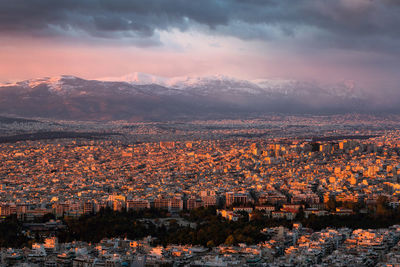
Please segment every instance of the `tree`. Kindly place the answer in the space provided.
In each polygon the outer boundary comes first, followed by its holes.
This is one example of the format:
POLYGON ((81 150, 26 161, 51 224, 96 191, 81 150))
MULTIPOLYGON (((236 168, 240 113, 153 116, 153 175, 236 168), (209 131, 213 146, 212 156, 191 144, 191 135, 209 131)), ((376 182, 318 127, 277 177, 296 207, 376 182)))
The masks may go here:
POLYGON ((213 240, 209 240, 206 245, 208 245, 206 246, 210 248, 215 247, 215 244, 213 240))
POLYGON ((387 216, 390 212, 390 211, 387 206, 388 198, 385 196, 380 195, 377 200, 376 213, 379 216, 387 216))
POLYGON ((229 235, 226 239, 224 243, 227 245, 232 245, 236 243, 234 242, 236 242, 234 237, 233 235, 229 235))
POLYGON ((335 197, 330 197, 327 203, 326 204, 327 208, 332 211, 336 210, 337 204, 335 199, 333 198, 335 197))

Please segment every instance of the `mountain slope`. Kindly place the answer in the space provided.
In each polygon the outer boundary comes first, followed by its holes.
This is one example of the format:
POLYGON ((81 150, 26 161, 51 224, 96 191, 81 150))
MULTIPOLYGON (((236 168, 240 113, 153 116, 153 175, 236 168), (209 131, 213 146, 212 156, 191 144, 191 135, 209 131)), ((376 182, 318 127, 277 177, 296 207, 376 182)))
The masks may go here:
POLYGON ((248 81, 221 76, 185 78, 174 78, 170 79, 143 75, 134 75, 123 82, 117 79, 99 80, 87 80, 72 76, 62 76, 29 80, 11 84, 0 84, 0 113, 13 114, 28 117, 44 117, 64 119, 99 120, 167 120, 185 118, 241 116, 269 112, 336 112, 359 111, 365 110, 367 99, 362 97, 354 88, 345 84, 326 89, 316 84, 293 81, 266 80, 248 81))

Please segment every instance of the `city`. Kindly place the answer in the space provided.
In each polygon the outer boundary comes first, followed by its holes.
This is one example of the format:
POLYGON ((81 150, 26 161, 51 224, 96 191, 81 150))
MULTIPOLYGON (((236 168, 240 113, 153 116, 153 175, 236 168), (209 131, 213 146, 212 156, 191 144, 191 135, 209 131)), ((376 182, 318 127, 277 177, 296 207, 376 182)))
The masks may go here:
MULTIPOLYGON (((93 136, 72 137, 68 136, 51 139, 46 135, 33 140, 4 139, 0 151, 0 211, 5 237, 0 239, 0 244, 14 243, 15 247, 2 249, 2 264, 56 264, 64 266, 122 266, 123 262, 135 266, 171 264, 198 266, 268 266, 296 265, 346 266, 350 263, 367 266, 398 264, 396 255, 400 232, 398 209, 400 205, 399 167, 400 141, 397 123, 391 122, 392 131, 373 127, 378 121, 369 117, 364 123, 364 128, 357 126, 362 120, 348 117, 346 128, 332 132, 331 125, 324 125, 320 117, 296 117, 297 122, 305 120, 309 127, 297 126, 296 131, 302 138, 291 137, 290 117, 280 121, 285 134, 266 129, 267 136, 255 137, 248 132, 255 128, 262 133, 264 122, 248 128, 249 121, 230 123, 228 129, 226 121, 214 122, 214 131, 219 131, 220 138, 205 130, 196 141, 180 141, 184 125, 179 124, 179 133, 170 122, 170 141, 130 141, 137 128, 115 123, 108 130, 112 135, 97 136, 93 133, 105 131, 88 126, 80 131, 91 132, 93 136), (26 246, 33 247, 29 251, 17 249, 26 246), (314 135, 317 128, 324 138, 314 135), (246 138, 231 135, 239 132, 246 138), (16 228, 14 233, 10 232, 10 225, 16 228), (116 227, 108 225, 113 219, 116 227), (229 230, 220 232, 221 227, 229 230)), ((3 123, 10 132, 11 127, 21 133, 29 122, 3 123)), ((156 132, 151 139, 160 139, 166 134, 156 132)), ((44 124, 43 129, 54 130, 51 125, 44 124)), ((61 121, 56 126, 62 130, 61 121)))

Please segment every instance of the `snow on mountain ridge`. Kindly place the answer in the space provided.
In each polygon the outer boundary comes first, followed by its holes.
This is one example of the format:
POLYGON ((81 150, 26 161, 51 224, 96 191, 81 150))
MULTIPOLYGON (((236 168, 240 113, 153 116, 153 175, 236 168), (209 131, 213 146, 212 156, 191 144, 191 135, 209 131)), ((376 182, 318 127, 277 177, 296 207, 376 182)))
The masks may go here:
POLYGON ((345 81, 341 83, 330 85, 321 85, 315 82, 303 82, 294 80, 276 79, 266 79, 246 80, 229 77, 224 75, 202 76, 184 76, 168 78, 144 73, 137 72, 120 77, 113 77, 90 80, 86 80, 73 76, 65 75, 35 79, 9 84, 0 84, 1 87, 20 86, 24 88, 33 88, 43 84, 48 86, 50 92, 60 95, 66 95, 74 89, 81 91, 87 86, 87 82, 100 82, 111 89, 114 87, 106 85, 109 82, 116 82, 127 83, 133 87, 122 88, 133 92, 138 89, 134 86, 149 86, 146 88, 141 88, 151 94, 169 94, 174 95, 184 91, 187 93, 205 96, 219 94, 248 95, 279 96, 305 97, 309 95, 321 95, 345 98, 361 98, 362 96, 354 81, 345 81))
POLYGON ((183 77, 171 79, 168 83, 168 86, 174 88, 182 90, 190 90, 194 91, 198 93, 207 94, 221 93, 246 94, 258 94, 263 93, 263 90, 256 85, 246 80, 241 80, 234 78, 222 75, 215 75, 217 76, 194 77, 183 77))
POLYGON ((69 91, 75 88, 76 86, 66 84, 69 81, 73 81, 81 79, 75 76, 67 75, 61 75, 59 76, 47 77, 31 79, 17 82, 9 83, 0 83, 0 88, 16 87, 20 87, 30 91, 39 86, 46 85, 51 93, 54 93, 60 95, 65 95, 69 91))
POLYGON ((234 78, 223 75, 215 75, 211 76, 185 76, 175 77, 171 78, 166 81, 166 85, 176 88, 190 87, 194 87, 204 85, 211 82, 231 82, 236 81, 234 82, 240 81, 234 78))
POLYGON ((168 78, 163 77, 145 73, 137 72, 133 73, 118 77, 106 77, 97 79, 97 80, 107 82, 125 82, 136 85, 143 85, 154 84, 163 85, 168 78))
POLYGON ((71 80, 80 79, 74 76, 64 75, 60 75, 62 76, 47 77, 39 79, 36 79, 25 81, 25 84, 29 86, 30 88, 37 87, 35 86, 46 84, 51 92, 58 94, 65 94, 67 90, 71 89, 74 87, 65 84, 66 79, 67 80, 71 80))

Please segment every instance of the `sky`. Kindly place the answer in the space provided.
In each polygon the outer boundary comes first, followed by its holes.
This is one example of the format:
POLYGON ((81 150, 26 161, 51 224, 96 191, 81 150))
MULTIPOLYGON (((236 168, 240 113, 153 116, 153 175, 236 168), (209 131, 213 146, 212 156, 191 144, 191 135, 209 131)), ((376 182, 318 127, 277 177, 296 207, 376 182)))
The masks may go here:
POLYGON ((291 79, 331 84, 347 82, 368 91, 384 91, 390 93, 399 91, 400 79, 400 1, 396 0, 209 0, 194 1, 180 0, 171 1, 162 0, 0 0, 0 81, 13 81, 66 74, 91 79, 102 77, 116 77, 135 72, 143 72, 165 77, 223 75, 246 79, 291 79))

